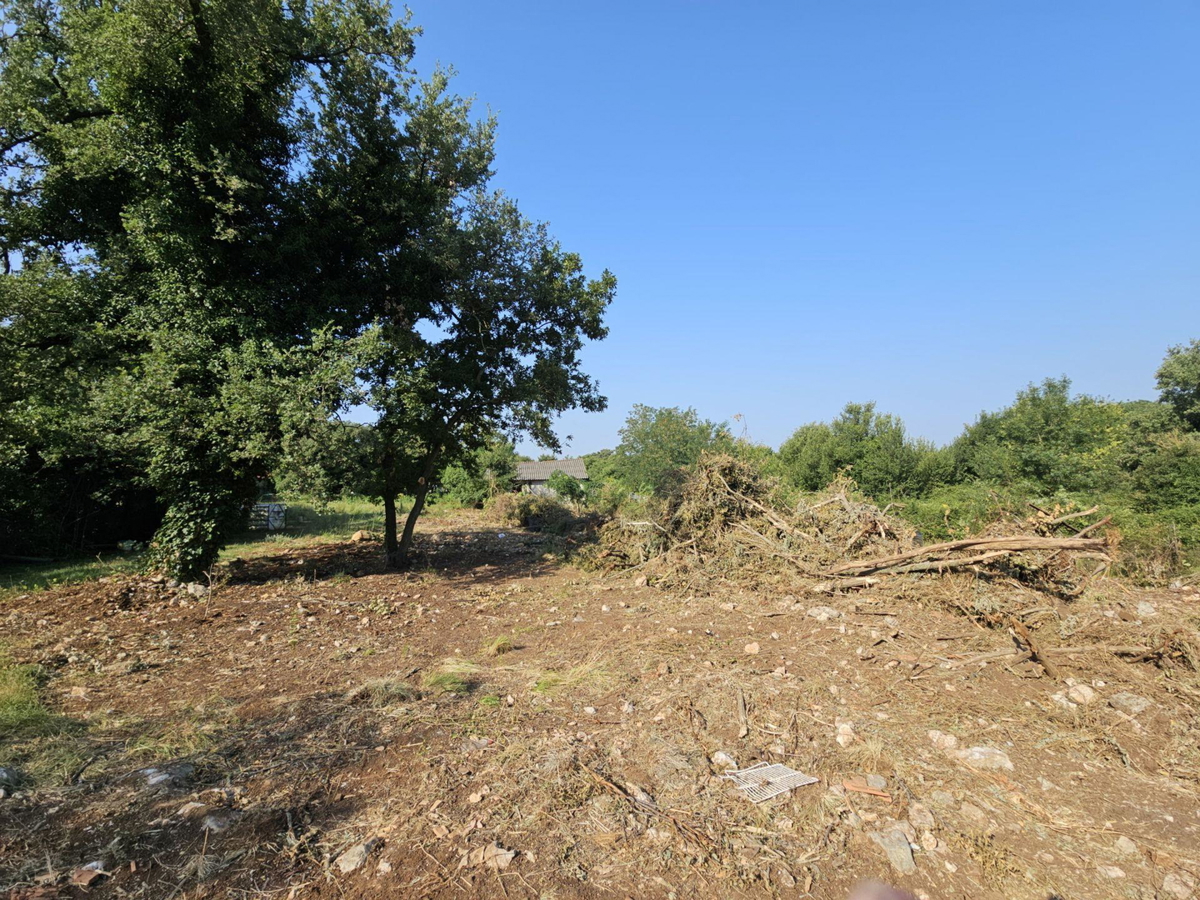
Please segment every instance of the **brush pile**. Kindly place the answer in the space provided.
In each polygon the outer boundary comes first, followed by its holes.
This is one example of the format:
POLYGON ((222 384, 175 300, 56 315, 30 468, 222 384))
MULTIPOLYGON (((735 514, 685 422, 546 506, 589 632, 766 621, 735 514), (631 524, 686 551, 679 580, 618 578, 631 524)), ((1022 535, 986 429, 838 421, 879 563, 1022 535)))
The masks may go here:
POLYGON ((822 493, 785 504, 781 488, 742 460, 722 455, 705 458, 641 519, 616 518, 605 525, 587 561, 601 569, 639 569, 661 585, 703 590, 725 582, 751 587, 776 585, 825 593, 873 586, 888 576, 984 569, 1053 588, 1059 593, 1076 594, 1111 562, 1106 539, 1092 535, 1106 519, 1068 536, 1058 536, 1054 530, 1095 510, 1055 518, 1042 514, 1017 526, 999 526, 982 536, 924 546, 911 525, 868 502, 855 498, 852 482, 839 480, 822 493), (1079 560, 1092 560, 1099 564, 1080 580, 1079 560))

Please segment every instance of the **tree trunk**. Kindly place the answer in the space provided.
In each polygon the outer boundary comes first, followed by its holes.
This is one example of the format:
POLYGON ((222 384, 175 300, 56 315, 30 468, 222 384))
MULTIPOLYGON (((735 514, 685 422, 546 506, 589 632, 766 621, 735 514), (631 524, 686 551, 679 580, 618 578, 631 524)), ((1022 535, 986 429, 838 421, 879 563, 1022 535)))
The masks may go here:
POLYGON ((394 559, 389 558, 389 564, 398 568, 406 568, 409 563, 409 555, 413 541, 415 526, 423 508, 440 453, 434 453, 427 459, 422 477, 418 479, 413 504, 406 518, 405 526, 394 559))
POLYGON ((398 565, 399 557, 397 538, 397 521, 396 498, 395 494, 388 490, 383 498, 385 518, 385 532, 384 537, 386 565, 390 568, 398 565))

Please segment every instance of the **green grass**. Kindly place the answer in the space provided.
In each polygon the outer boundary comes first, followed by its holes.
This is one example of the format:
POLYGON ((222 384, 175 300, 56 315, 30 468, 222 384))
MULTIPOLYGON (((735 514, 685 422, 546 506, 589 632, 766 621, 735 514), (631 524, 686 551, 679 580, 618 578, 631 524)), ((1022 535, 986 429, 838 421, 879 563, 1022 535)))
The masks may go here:
POLYGON ((122 572, 135 571, 142 565, 143 556, 119 554, 100 558, 67 560, 41 563, 27 563, 0 565, 0 603, 9 597, 60 585, 93 579, 122 572))
MULTIPOLYGON (((307 546, 329 541, 347 540, 359 530, 381 534, 383 529, 383 505, 368 498, 354 496, 336 499, 324 504, 310 498, 286 498, 287 509, 285 529, 274 532, 245 532, 223 550, 221 556, 223 560, 261 555, 272 552, 281 547, 307 546)), ((398 508, 403 511, 408 505, 404 497, 398 499, 398 508)))
POLYGON ((5 654, 0 654, 0 735, 39 733, 46 730, 54 721, 53 715, 42 703, 39 696, 40 667, 14 664, 5 654))
POLYGON ((475 677, 480 670, 478 665, 468 660, 453 658, 445 660, 435 671, 429 673, 424 680, 424 684, 428 689, 448 693, 466 693, 473 685, 475 677))
MULTIPOLYGON (((333 541, 344 541, 360 530, 382 535, 384 514, 382 504, 365 497, 352 496, 336 499, 326 504, 304 497, 287 499, 286 528, 277 532, 243 532, 221 552, 221 560, 268 555, 282 549, 305 547, 333 541)), ((0 604, 8 597, 65 584, 95 579, 107 575, 140 570, 145 556, 138 554, 115 554, 102 557, 0 565, 0 604)), ((457 509, 457 504, 441 502, 426 506, 425 515, 457 509)), ((411 503, 409 498, 399 497, 397 506, 401 516, 411 503)))

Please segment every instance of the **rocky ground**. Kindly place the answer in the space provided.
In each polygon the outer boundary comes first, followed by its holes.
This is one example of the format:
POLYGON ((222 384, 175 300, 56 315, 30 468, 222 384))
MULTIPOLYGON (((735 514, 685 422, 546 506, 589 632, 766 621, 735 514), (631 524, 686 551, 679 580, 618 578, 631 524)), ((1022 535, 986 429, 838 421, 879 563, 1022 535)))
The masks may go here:
MULTIPOLYGON (((1200 878, 1200 682, 1187 657, 1118 655, 1112 647, 1152 642, 1165 625, 1196 631, 1200 604, 1193 588, 1147 592, 1105 580, 1074 600, 1031 594, 1022 618, 1044 642, 1078 651, 1055 654, 1054 678, 1007 634, 936 600, 940 576, 909 576, 891 593, 810 597, 722 590, 700 597, 660 591, 635 574, 599 576, 562 563, 545 535, 500 530, 467 515, 428 523, 421 534, 422 568, 403 574, 383 573, 373 542, 327 545, 239 561, 212 588, 173 588, 160 579, 125 577, 17 597, 0 608, 0 625, 13 658, 45 668, 44 696, 58 718, 43 735, 0 735, 0 888, 15 897, 798 897, 843 898, 860 879, 877 878, 928 898, 1191 898, 1200 878), (728 766, 782 763, 818 780, 756 805, 723 776, 728 766)), ((962 573, 956 585, 985 606, 990 591, 1020 591, 962 573)))

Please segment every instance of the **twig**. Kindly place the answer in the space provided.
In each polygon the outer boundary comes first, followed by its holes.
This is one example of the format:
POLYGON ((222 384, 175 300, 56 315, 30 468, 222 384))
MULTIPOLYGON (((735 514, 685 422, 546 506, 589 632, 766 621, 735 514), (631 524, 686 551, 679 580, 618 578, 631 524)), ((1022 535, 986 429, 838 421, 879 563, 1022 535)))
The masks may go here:
POLYGON ((630 803, 636 810, 645 814, 667 818, 680 834, 699 846, 710 851, 716 851, 716 844, 708 834, 668 813, 657 806, 638 799, 623 788, 603 776, 581 761, 577 764, 591 776, 594 781, 606 790, 630 803))
POLYGON ((1009 623, 1011 628, 1025 643, 1028 647, 1033 659, 1041 665, 1049 677, 1055 680, 1059 680, 1058 668, 1051 663, 1033 637, 1030 631, 1026 625, 1014 617, 1009 617, 1009 623))

